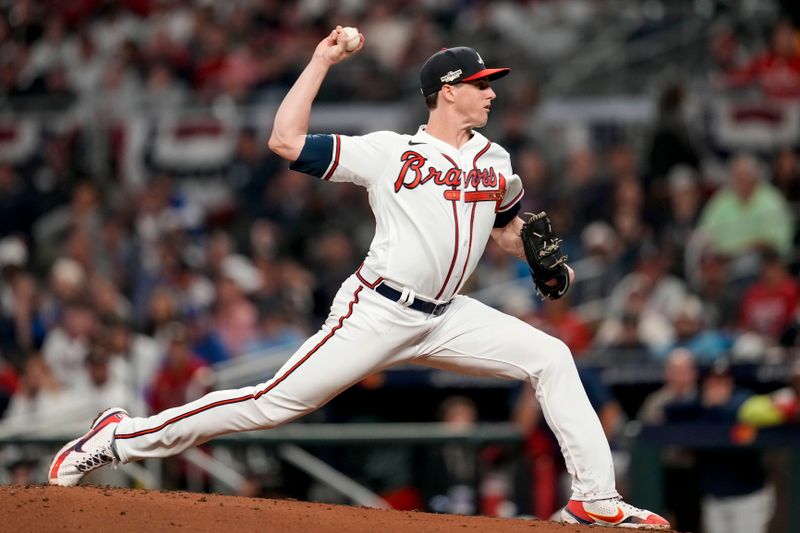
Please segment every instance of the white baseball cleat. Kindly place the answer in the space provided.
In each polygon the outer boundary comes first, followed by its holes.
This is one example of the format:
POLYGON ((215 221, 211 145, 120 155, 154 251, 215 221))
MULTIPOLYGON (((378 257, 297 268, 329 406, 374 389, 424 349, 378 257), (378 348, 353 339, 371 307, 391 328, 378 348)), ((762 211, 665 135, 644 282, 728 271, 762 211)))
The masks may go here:
POLYGON ((561 513, 562 522, 572 524, 597 525, 643 529, 658 529, 665 530, 670 528, 669 522, 659 515, 647 510, 637 508, 625 502, 620 497, 595 501, 584 501, 570 500, 561 513))
POLYGON ((72 486, 77 485, 85 474, 110 463, 116 464, 119 460, 113 448, 114 433, 119 422, 130 415, 122 408, 110 408, 100 413, 92 424, 90 430, 82 437, 69 442, 55 456, 49 470, 49 485, 72 486))

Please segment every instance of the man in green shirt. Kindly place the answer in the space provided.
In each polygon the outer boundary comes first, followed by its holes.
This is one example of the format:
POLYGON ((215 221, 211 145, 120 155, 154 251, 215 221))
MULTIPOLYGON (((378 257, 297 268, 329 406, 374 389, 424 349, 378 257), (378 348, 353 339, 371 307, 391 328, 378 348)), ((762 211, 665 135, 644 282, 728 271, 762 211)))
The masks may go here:
POLYGON ((735 156, 729 164, 729 184, 715 193, 703 210, 698 227, 707 237, 715 250, 734 259, 768 247, 776 250, 784 257, 790 252, 794 230, 793 216, 788 203, 779 190, 762 178, 758 161, 751 155, 742 153, 735 156))

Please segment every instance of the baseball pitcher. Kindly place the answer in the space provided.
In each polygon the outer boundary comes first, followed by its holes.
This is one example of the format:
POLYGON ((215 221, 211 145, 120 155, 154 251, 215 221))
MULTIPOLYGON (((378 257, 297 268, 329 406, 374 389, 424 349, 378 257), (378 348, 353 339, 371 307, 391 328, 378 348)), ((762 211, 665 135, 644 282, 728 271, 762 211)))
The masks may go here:
POLYGON ((85 473, 104 465, 171 456, 223 434, 276 427, 311 412, 368 375, 398 364, 412 363, 469 374, 523 380, 532 386, 548 423, 558 439, 572 480, 572 498, 561 513, 564 522, 640 528, 669 528, 664 518, 623 502, 616 491, 611 452, 598 419, 584 392, 570 351, 563 342, 458 292, 477 264, 490 237, 505 251, 528 262, 536 289, 543 298, 561 298, 574 278, 545 213, 517 217, 523 190, 506 151, 476 131, 487 123, 495 95, 490 83, 509 74, 509 68, 488 68, 479 54, 469 47, 446 48, 432 55, 420 69, 420 88, 430 115, 427 122, 412 135, 381 131, 358 137, 332 134, 308 135, 311 106, 330 68, 362 49, 365 40, 345 46, 339 26, 318 44, 310 61, 277 110, 269 146, 295 169, 327 181, 356 183, 367 190, 376 221, 375 235, 363 264, 340 287, 324 325, 294 353, 271 380, 253 387, 213 392, 194 402, 145 418, 132 417, 117 407, 100 414, 86 435, 65 445, 53 459, 49 474, 50 484, 76 485, 85 473))

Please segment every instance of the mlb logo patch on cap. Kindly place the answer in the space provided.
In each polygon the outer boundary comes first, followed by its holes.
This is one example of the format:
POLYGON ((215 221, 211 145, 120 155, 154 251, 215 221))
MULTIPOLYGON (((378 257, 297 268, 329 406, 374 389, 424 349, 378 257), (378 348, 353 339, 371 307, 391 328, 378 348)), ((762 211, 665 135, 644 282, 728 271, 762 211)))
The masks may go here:
POLYGON ((441 50, 430 57, 421 68, 420 75, 421 92, 425 96, 435 93, 445 84, 452 85, 463 82, 486 78, 493 81, 506 75, 511 71, 508 67, 494 68, 486 68, 483 60, 476 50, 468 47, 456 47, 441 50))

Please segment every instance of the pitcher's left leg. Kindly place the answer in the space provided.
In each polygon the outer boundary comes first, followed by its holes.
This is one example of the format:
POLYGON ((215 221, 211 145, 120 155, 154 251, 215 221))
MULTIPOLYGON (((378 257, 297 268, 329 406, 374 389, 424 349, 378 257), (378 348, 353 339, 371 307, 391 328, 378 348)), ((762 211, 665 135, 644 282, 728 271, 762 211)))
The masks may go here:
POLYGON ((601 499, 617 496, 611 452, 598 418, 589 401, 579 378, 571 353, 563 342, 513 317, 504 314, 468 297, 459 296, 445 313, 436 319, 440 322, 421 347, 421 357, 414 361, 425 365, 478 375, 502 377, 526 381, 532 384, 546 420, 557 438, 572 480, 573 497, 584 500, 601 499))
POLYGON ((570 352, 564 343, 515 318, 511 317, 467 297, 459 297, 444 314, 434 320, 438 322, 420 347, 418 363, 467 373, 525 380, 533 386, 546 420, 558 439, 568 470, 572 477, 572 498, 562 512, 563 522, 651 529, 669 529, 669 523, 657 514, 630 505, 620 499, 616 490, 610 449, 598 418, 588 400, 570 352))

